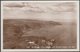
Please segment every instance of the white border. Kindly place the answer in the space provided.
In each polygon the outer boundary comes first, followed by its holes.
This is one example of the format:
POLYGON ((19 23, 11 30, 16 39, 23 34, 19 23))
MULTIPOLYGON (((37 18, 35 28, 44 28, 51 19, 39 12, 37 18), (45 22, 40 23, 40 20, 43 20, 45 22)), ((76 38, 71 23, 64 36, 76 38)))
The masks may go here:
POLYGON ((1 1, 1 51, 79 51, 79 1, 1 1), (77 49, 3 49, 3 2, 76 2, 77 6, 77 49))

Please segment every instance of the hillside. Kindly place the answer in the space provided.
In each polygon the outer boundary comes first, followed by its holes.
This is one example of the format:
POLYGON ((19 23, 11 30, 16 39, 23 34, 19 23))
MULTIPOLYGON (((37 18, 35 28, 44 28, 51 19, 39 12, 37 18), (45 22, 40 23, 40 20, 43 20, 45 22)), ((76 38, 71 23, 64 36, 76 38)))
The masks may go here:
MULTIPOLYGON (((47 31, 49 29, 45 30, 45 28, 54 27, 58 25, 62 25, 59 22, 54 22, 54 21, 40 21, 40 20, 30 20, 30 19, 25 20, 25 19, 22 20, 21 19, 13 19, 12 21, 11 19, 4 19, 4 23, 3 24, 4 27, 3 28, 4 28, 4 48, 24 48, 25 46, 23 44, 26 44, 24 43, 27 39, 28 41, 37 41, 40 46, 40 43, 39 42, 41 42, 42 40, 45 40, 45 41, 50 41, 51 39, 50 38, 47 38, 47 32, 49 36, 50 33, 49 31, 47 31), (23 46, 20 45, 19 46, 21 46, 21 47, 18 47, 18 45, 16 45, 16 44, 19 44, 22 43, 23 46), (14 46, 10 46, 10 45, 14 45, 14 46), (11 43, 11 42, 13 42, 11 43), (15 44, 15 43, 17 43, 15 44), (44 34, 44 35, 43 34, 44 34), (23 47, 24 46, 24 47, 23 47)), ((26 45, 27 46, 27 45, 26 45)))
MULTIPOLYGON (((4 47, 2 48, 9 49, 25 49, 40 48, 46 48, 44 49, 48 48, 52 48, 53 46, 57 46, 61 46, 61 47, 62 48, 65 48, 63 47, 62 46, 67 46, 65 47, 67 48, 76 48, 76 37, 77 39, 76 34, 77 36, 76 32, 77 34, 76 29, 76 24, 72 23, 68 23, 67 21, 67 23, 63 23, 52 21, 48 21, 34 20, 26 19, 28 20, 22 19, 24 20, 20 19, 4 19, 3 26, 3 31, 4 29, 3 33, 4 31, 3 35, 4 34, 3 36, 4 40, 3 38, 4 42, 4 45, 3 43, 4 47), (69 47, 72 46, 74 47, 69 47)), ((60 47, 58 47, 56 48, 59 48, 61 48, 60 47)), ((55 49, 56 47, 54 47, 55 49)))

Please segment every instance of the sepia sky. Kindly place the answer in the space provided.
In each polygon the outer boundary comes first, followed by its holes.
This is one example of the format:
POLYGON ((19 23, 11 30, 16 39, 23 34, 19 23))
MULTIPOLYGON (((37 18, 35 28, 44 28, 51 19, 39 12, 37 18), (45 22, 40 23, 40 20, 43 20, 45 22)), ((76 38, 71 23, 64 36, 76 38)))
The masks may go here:
POLYGON ((32 19, 41 20, 54 21, 64 21, 68 22, 76 20, 77 16, 76 15, 76 11, 77 7, 76 2, 3 2, 3 18, 6 19, 32 19))

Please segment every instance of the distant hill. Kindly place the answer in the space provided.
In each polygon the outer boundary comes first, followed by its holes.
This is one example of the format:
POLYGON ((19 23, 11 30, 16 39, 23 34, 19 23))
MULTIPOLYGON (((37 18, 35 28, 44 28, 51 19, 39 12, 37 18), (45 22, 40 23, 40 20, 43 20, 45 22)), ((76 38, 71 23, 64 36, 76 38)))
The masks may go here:
POLYGON ((8 28, 6 27, 12 27, 19 28, 20 26, 20 28, 33 29, 38 29, 44 27, 52 26, 61 25, 59 22, 49 21, 44 21, 36 20, 26 19, 28 20, 24 19, 22 20, 20 19, 5 19, 4 22, 4 27, 8 28))

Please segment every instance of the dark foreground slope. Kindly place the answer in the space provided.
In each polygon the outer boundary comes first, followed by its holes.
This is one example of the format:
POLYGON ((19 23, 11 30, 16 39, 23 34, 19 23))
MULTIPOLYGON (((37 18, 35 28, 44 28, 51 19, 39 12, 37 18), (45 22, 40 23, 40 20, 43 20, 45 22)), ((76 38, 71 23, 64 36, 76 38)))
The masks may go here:
POLYGON ((52 46, 75 46, 76 42, 76 33, 75 26, 74 28, 75 24, 74 26, 72 25, 68 24, 70 25, 64 25, 58 22, 50 21, 46 21, 32 20, 26 19, 28 20, 14 19, 6 19, 8 20, 4 20, 3 28, 4 34, 3 32, 4 36, 3 34, 3 41, 4 39, 3 45, 4 47, 2 48, 11 49, 23 49, 27 48, 25 49, 34 48, 56 48, 54 47, 52 46))

